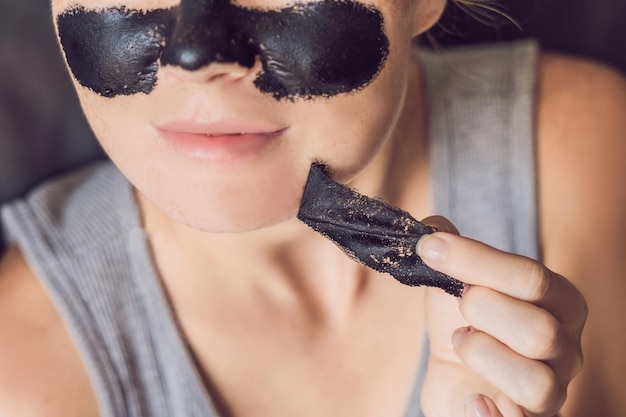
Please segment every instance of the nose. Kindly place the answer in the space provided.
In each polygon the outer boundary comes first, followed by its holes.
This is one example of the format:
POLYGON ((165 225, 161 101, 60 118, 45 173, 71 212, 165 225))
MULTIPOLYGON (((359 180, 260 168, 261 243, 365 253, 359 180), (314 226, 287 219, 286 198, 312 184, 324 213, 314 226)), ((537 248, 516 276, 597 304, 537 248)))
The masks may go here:
POLYGON ((226 63, 214 62, 195 70, 188 70, 179 66, 168 65, 163 67, 161 71, 169 74, 179 79, 195 83, 205 83, 214 81, 220 79, 230 81, 236 81, 258 72, 262 68, 260 63, 249 68, 235 63, 226 63))
POLYGON ((196 71, 203 69, 203 80, 213 66, 213 72, 217 71, 240 74, 241 70, 234 67, 249 68, 253 67, 257 53, 245 32, 244 23, 234 15, 234 9, 228 0, 182 0, 177 9, 173 30, 162 52, 161 63, 165 66, 176 66, 188 71, 196 71))

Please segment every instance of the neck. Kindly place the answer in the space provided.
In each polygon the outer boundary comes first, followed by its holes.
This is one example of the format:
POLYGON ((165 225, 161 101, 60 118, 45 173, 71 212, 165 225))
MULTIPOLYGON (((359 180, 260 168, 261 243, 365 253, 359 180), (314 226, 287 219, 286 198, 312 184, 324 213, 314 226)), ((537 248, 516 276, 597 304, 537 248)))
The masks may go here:
POLYGON ((309 319, 318 322, 341 322, 349 313, 351 303, 366 283, 362 275, 363 267, 351 261, 333 244, 295 219, 260 230, 241 233, 224 234, 205 233, 171 221, 147 200, 139 195, 144 217, 144 226, 148 234, 155 262, 164 286, 174 308, 180 314, 190 313, 194 315, 203 314, 204 308, 215 296, 234 306, 244 304, 251 305, 263 300, 283 310, 289 310, 294 306, 303 306, 309 319), (337 276, 346 277, 339 280, 337 276))

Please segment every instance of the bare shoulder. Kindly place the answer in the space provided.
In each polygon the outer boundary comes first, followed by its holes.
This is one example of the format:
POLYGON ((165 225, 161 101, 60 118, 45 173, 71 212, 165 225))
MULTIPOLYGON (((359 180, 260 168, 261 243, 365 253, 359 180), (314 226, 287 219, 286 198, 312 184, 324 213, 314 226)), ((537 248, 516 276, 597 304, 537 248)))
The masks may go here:
POLYGON ((98 416, 94 395, 90 386, 89 379, 68 333, 60 317, 39 281, 28 266, 19 250, 12 247, 0 260, 0 417, 11 416, 37 417, 42 416, 54 417, 59 416, 98 416))
POLYGON ((624 88, 626 79, 622 73, 616 69, 600 62, 581 57, 573 56, 551 52, 542 52, 539 63, 542 79, 547 79, 556 91, 559 85, 574 87, 572 83, 578 84, 579 89, 569 89, 569 93, 581 92, 585 88, 597 89, 603 86, 614 87, 619 84, 624 88))
POLYGON ((626 78, 617 71, 600 64, 580 59, 555 55, 545 55, 541 58, 537 122, 537 142, 539 177, 540 207, 548 220, 583 223, 569 230, 574 233, 586 224, 590 224, 585 233, 600 232, 599 227, 614 228, 622 218, 626 221, 626 189, 623 185, 626 175, 626 78))
POLYGON ((598 415, 626 415, 626 399, 622 394, 626 376, 623 371, 626 367, 626 331, 616 323, 626 315, 626 304, 622 301, 626 288, 626 186, 626 80, 623 75, 600 64, 578 59, 546 54, 541 61, 537 129, 539 208, 543 254, 546 265, 570 279, 584 295, 589 307, 589 315, 583 338, 584 365, 580 375, 572 382, 562 416, 571 417, 598 415))
POLYGON ((576 140, 580 146, 586 141, 599 145, 611 141, 613 146, 621 146, 624 131, 619 131, 626 123, 626 77, 616 70, 596 62, 583 59, 547 53, 542 55, 540 60, 538 101, 539 109, 538 119, 540 139, 570 143, 576 140), (562 135, 564 133, 570 134, 569 138, 562 135))

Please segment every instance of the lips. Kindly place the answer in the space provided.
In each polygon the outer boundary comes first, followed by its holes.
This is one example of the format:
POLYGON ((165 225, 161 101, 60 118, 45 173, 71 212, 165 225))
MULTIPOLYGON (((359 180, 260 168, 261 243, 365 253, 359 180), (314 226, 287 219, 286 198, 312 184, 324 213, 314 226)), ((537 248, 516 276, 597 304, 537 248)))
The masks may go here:
POLYGON ((217 163, 224 162, 235 162, 260 155, 268 146, 276 140, 286 131, 287 127, 262 122, 246 121, 222 121, 215 123, 200 123, 193 121, 176 121, 155 127, 168 148, 188 158, 201 161, 217 163))

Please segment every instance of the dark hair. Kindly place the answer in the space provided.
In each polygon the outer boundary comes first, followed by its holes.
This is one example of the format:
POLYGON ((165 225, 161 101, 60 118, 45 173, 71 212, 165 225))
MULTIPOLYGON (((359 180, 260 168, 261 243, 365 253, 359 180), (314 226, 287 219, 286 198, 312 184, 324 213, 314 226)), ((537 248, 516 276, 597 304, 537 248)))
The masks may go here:
POLYGON ((436 48, 443 45, 493 41, 513 39, 525 36, 523 26, 535 9, 535 0, 450 0, 447 4, 442 16, 438 23, 421 38, 425 43, 436 48))

